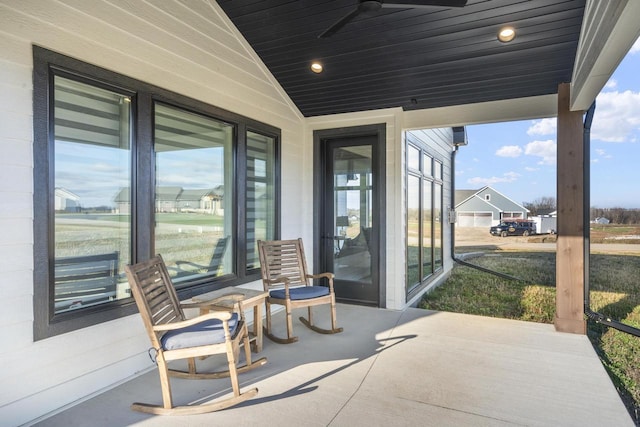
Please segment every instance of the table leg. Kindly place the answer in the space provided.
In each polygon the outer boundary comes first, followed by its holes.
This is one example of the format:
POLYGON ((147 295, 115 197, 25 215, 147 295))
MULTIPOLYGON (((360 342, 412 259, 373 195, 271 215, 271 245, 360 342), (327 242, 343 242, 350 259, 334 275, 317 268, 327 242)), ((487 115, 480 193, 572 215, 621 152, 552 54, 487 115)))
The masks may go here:
POLYGON ((263 341, 262 311, 262 304, 256 304, 254 307, 254 314, 253 331, 256 338, 255 342, 254 351, 257 353, 262 351, 263 341))

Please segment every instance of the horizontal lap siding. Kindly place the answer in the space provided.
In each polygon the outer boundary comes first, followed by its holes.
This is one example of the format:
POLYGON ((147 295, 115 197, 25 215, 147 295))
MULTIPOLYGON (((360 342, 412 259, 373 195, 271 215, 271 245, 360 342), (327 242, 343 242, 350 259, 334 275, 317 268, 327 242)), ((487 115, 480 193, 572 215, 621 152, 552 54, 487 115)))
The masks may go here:
POLYGON ((165 0, 161 2, 80 0, 0 0, 0 137, 0 234, 0 267, 3 273, 2 293, 4 310, 0 322, 3 345, 0 351, 0 382, 13 386, 0 388, 0 419, 11 425, 21 424, 127 378, 151 366, 146 353, 149 344, 140 318, 136 315, 33 343, 33 265, 40 260, 33 260, 33 170, 32 43, 46 48, 280 128, 282 132, 283 163, 292 162, 282 167, 286 189, 282 196, 284 233, 298 235, 312 219, 312 212, 303 207, 313 204, 308 192, 302 189, 311 182, 310 173, 304 169, 300 161, 305 155, 302 117, 273 79, 256 60, 256 56, 236 34, 214 1, 165 0))

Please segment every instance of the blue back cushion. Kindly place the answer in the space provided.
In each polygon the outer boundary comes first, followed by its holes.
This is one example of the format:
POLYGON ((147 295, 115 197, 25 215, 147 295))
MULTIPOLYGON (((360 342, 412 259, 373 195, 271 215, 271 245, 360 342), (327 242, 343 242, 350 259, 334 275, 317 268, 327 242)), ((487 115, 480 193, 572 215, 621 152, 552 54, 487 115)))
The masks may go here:
MULTIPOLYGON (((222 343, 225 339, 224 335, 223 322, 217 319, 210 319, 191 326, 170 331, 164 334, 161 339, 161 345, 164 350, 171 350, 222 343)), ((237 313, 233 313, 232 317, 229 321, 229 327, 231 335, 233 335, 237 326, 239 317, 237 313)))
MULTIPOLYGON (((291 288, 289 289, 290 293, 290 300, 297 300, 310 299, 328 295, 329 293, 329 288, 324 286, 303 286, 305 287, 291 288)), ((270 297, 280 299, 285 299, 285 289, 278 289, 270 292, 270 297)))

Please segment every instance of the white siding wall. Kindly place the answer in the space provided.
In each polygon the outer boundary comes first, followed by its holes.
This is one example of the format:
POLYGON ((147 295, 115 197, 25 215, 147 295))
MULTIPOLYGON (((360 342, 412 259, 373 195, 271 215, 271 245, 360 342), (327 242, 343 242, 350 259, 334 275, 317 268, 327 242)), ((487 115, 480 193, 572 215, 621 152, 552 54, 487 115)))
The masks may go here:
POLYGON ((243 40, 238 38, 215 2, 203 0, 126 1, 122 0, 0 0, 0 154, 0 263, 3 308, 0 312, 0 425, 21 424, 125 379, 151 366, 145 351, 149 344, 138 315, 132 316, 33 343, 33 265, 40 260, 33 260, 32 61, 32 43, 267 123, 282 129, 283 208, 282 213, 283 235, 310 237, 303 232, 311 222, 311 170, 298 160, 310 158, 304 143, 304 119, 243 40))

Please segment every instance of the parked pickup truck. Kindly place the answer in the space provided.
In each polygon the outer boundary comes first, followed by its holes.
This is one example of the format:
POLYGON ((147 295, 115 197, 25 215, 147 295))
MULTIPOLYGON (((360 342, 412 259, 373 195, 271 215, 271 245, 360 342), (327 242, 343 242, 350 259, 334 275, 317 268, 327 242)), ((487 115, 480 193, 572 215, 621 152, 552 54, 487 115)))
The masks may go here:
POLYGON ((536 224, 532 221, 502 221, 499 225, 490 227, 490 232, 491 235, 504 237, 512 235, 517 235, 528 236, 536 233, 536 224))

